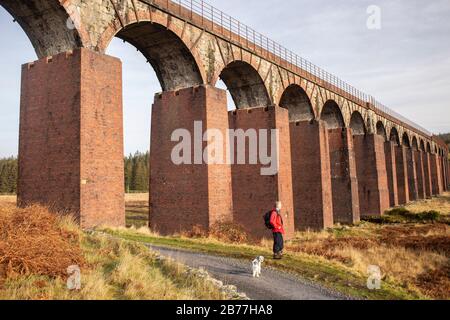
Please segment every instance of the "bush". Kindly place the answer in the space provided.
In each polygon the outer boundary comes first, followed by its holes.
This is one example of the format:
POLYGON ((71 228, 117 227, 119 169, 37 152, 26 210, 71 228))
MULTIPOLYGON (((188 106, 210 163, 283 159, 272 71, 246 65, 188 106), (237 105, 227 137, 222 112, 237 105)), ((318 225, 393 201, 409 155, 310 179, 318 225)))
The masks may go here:
POLYGON ((413 213, 403 207, 399 207, 385 212, 385 216, 372 216, 363 218, 363 220, 374 223, 381 224, 406 223, 420 223, 440 221, 441 217, 440 213, 436 211, 426 211, 418 213, 413 213))
POLYGON ((400 208, 395 208, 389 211, 386 211, 385 213, 386 215, 395 216, 400 216, 405 217, 409 215, 410 213, 411 212, 403 207, 398 207, 400 208))
POLYGON ((242 226, 232 222, 224 222, 220 223, 213 225, 210 231, 210 236, 219 240, 226 242, 239 244, 243 243, 247 243, 249 240, 248 234, 242 226))
POLYGON ((184 231, 180 234, 184 237, 191 238, 204 238, 208 237, 208 233, 202 226, 198 225, 194 225, 191 230, 185 231, 184 231))
POLYGON ((439 220, 441 216, 439 212, 435 211, 426 211, 416 214, 415 215, 417 220, 424 221, 435 221, 439 220))
POLYGON ((30 274, 54 277, 61 276, 67 276, 66 268, 72 265, 84 266, 84 260, 79 243, 79 231, 75 230, 69 230, 61 226, 61 219, 54 214, 50 213, 47 208, 36 205, 21 209, 14 207, 6 207, 0 208, 0 278, 9 278, 22 275, 30 275, 30 274))

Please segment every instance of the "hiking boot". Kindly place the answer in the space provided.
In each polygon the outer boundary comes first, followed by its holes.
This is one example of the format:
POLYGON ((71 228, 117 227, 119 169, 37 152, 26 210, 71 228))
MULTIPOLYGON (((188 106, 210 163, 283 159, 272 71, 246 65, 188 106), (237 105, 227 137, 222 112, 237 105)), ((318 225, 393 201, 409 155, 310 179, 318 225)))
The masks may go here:
POLYGON ((282 259, 282 255, 279 253, 275 253, 274 255, 274 259, 277 260, 278 260, 282 259))

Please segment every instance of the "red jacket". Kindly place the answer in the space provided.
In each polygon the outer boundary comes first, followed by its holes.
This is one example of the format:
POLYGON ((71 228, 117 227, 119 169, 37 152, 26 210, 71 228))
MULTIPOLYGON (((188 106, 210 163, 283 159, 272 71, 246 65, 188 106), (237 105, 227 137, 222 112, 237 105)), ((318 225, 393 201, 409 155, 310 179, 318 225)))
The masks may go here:
POLYGON ((270 222, 273 227, 272 231, 274 232, 272 233, 278 233, 285 234, 285 232, 283 226, 283 221, 281 215, 277 213, 278 212, 274 209, 273 208, 271 215, 270 222))

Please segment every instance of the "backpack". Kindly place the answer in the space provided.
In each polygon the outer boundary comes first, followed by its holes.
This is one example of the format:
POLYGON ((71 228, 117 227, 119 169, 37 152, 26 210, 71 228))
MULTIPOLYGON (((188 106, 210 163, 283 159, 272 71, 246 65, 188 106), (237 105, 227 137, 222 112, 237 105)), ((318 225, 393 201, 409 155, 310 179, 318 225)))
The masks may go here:
POLYGON ((266 228, 270 229, 271 231, 274 228, 272 224, 270 222, 271 217, 272 213, 272 209, 271 211, 266 212, 264 216, 264 221, 266 228))

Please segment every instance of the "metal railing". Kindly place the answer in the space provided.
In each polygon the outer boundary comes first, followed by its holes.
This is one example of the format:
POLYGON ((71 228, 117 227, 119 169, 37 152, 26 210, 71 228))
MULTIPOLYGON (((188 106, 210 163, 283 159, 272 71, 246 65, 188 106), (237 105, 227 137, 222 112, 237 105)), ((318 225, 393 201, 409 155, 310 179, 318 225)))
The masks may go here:
POLYGON ((387 107, 381 103, 374 99, 372 104, 375 106, 376 109, 389 115, 397 119, 418 130, 431 137, 433 134, 429 131, 421 126, 408 119, 397 112, 387 107))
POLYGON ((154 4, 166 7, 167 11, 171 11, 173 5, 178 5, 179 13, 177 14, 182 15, 182 8, 189 10, 191 20, 194 20, 194 14, 201 20, 195 23, 201 23, 203 27, 215 29, 220 26, 222 33, 225 29, 229 34, 229 39, 232 40, 236 38, 245 42, 250 49, 252 48, 256 51, 261 49, 272 54, 281 61, 297 67, 305 71, 314 77, 327 83, 341 90, 365 103, 370 103, 376 111, 386 114, 404 123, 425 135, 432 136, 432 133, 415 123, 409 120, 393 110, 380 103, 372 96, 365 93, 314 64, 267 37, 258 32, 202 0, 150 0, 141 2, 149 4, 154 4))

